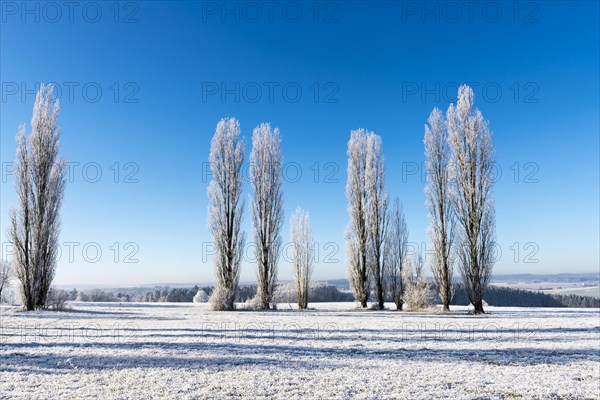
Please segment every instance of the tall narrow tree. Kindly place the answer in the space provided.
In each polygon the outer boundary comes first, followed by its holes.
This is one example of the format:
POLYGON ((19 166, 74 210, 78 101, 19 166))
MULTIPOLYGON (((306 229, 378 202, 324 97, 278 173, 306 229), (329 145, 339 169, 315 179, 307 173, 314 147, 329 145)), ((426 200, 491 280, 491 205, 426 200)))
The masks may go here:
POLYGON ((365 175, 368 205, 367 210, 367 217, 368 233, 370 237, 370 256, 371 260, 374 289, 377 309, 383 309, 384 305, 386 269, 385 268, 384 247, 388 223, 388 194, 385 190, 385 172, 384 159, 382 151, 382 141, 380 136, 374 133, 370 133, 367 138, 367 149, 365 175))
POLYGON ((370 283, 371 276, 369 254, 369 229, 367 223, 368 200, 366 182, 367 148, 368 137, 371 133, 363 129, 351 132, 347 150, 348 160, 346 194, 348 201, 349 224, 346 230, 346 247, 348 262, 348 275, 352 290, 357 301, 362 307, 366 308, 370 293, 370 283))
POLYGON ((407 263, 408 231, 402 207, 397 197, 394 201, 390 216, 390 225, 384 249, 385 259, 385 263, 391 296, 396 306, 397 310, 402 310, 403 306, 403 298, 405 287, 405 283, 403 280, 403 271, 407 263))
POLYGON ((495 223, 494 204, 492 195, 493 151, 492 139, 489 129, 489 124, 478 109, 473 111, 474 94, 470 87, 464 85, 459 88, 457 106, 450 105, 447 114, 447 122, 449 137, 449 143, 453 153, 451 161, 452 187, 452 204, 460 227, 457 246, 457 254, 466 294, 473 305, 476 313, 483 313, 483 297, 492 272, 495 231, 495 223))
POLYGON ((269 123, 264 123, 254 129, 252 140, 252 148, 250 164, 250 178, 253 191, 252 210, 256 247, 258 290, 259 308, 268 309, 272 306, 272 299, 277 273, 277 265, 281 244, 280 232, 283 220, 282 162, 281 141, 279 129, 272 129, 269 123))
POLYGON ((15 185, 19 201, 18 208, 11 210, 11 224, 9 230, 9 240, 15 250, 13 263, 19 280, 24 309, 30 310, 44 308, 55 273, 60 229, 60 209, 63 201, 65 185, 65 164, 59 154, 60 129, 57 125, 59 110, 59 102, 55 99, 53 85, 41 85, 37 93, 31 122, 32 130, 28 137, 25 133, 25 127, 21 125, 17 138, 15 185))
POLYGON ((450 201, 450 177, 449 164, 450 152, 446 125, 441 111, 435 107, 428 120, 429 125, 425 125, 424 143, 426 160, 425 165, 427 180, 426 192, 430 223, 429 234, 433 244, 433 255, 430 265, 434 280, 444 311, 449 311, 449 307, 452 296, 453 284, 453 269, 451 253, 453 238, 453 232, 455 220, 450 201))
POLYGON ((296 291, 298 305, 300 309, 306 309, 308 305, 308 299, 310 279, 313 270, 314 252, 314 243, 310 226, 309 214, 298 207, 292 215, 290 222, 290 236, 292 244, 292 269, 296 291))
POLYGON ((209 159, 213 178, 208 187, 209 207, 209 227, 213 236, 216 251, 215 262, 216 288, 210 300, 214 310, 233 310, 240 273, 240 267, 243 251, 245 236, 240 228, 243 217, 244 207, 243 201, 240 201, 243 188, 243 182, 242 165, 244 160, 245 148, 244 142, 240 135, 240 126, 238 121, 234 118, 220 120, 211 142, 211 147, 209 159))

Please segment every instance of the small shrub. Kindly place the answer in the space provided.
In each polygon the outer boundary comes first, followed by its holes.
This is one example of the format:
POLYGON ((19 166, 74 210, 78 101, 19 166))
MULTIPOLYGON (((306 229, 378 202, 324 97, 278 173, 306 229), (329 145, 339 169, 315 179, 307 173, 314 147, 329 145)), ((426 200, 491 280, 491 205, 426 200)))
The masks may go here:
POLYGON ((196 303, 205 303, 209 300, 209 296, 208 295, 204 290, 200 289, 199 289, 196 294, 193 298, 193 302, 196 303))
POLYGON ((69 294, 66 290, 59 289, 52 287, 49 291, 46 301, 45 308, 51 310, 58 310, 56 311, 64 310, 66 301, 69 299, 69 294))
POLYGON ((411 257, 410 261, 403 270, 403 279, 405 286, 403 297, 404 305, 413 311, 428 309, 432 307, 434 302, 434 293, 427 283, 423 273, 423 264, 421 255, 411 257))
POLYGON ((230 311, 236 308, 231 298, 231 294, 226 291, 228 290, 218 287, 213 290, 213 292, 208 301, 211 305, 212 310, 217 311, 230 311))

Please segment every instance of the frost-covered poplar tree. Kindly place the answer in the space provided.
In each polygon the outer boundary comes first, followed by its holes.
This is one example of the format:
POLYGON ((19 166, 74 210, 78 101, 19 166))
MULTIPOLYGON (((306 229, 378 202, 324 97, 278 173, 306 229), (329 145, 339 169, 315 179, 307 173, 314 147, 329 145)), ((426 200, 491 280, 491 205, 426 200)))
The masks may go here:
POLYGON ((252 147, 250 165, 250 178, 253 191, 252 211, 256 248, 258 288, 257 292, 259 308, 267 309, 271 307, 277 271, 277 265, 281 244, 280 232, 283 221, 282 160, 280 129, 272 129, 269 123, 264 123, 254 129, 252 139, 252 147))
POLYGON ((448 143, 448 136, 445 122, 441 111, 435 107, 428 120, 429 125, 425 125, 424 143, 426 160, 425 165, 427 180, 426 192, 430 223, 429 234, 433 244, 433 255, 430 265, 434 280, 444 311, 448 311, 453 291, 453 270, 452 255, 453 231, 455 221, 450 199, 450 172, 449 167, 450 151, 448 143))
POLYGON ((366 182, 367 148, 368 138, 371 133, 363 129, 359 129, 351 132, 347 150, 348 160, 346 194, 348 201, 349 224, 346 230, 346 247, 348 262, 348 275, 352 290, 357 302, 366 309, 370 293, 371 275, 369 253, 370 249, 369 228, 367 223, 368 201, 366 182))
POLYGON ((392 298, 398 310, 402 310, 405 285, 403 281, 403 272, 404 268, 407 263, 408 234, 409 234, 400 200, 395 198, 390 215, 390 222, 389 229, 384 250, 385 256, 385 267, 387 271, 387 280, 392 298))
POLYGON ((298 207, 292 215, 290 223, 290 236, 292 244, 292 269, 297 297, 297 302, 300 309, 306 309, 308 305, 308 299, 310 279, 313 270, 314 252, 314 242, 310 225, 309 214, 298 207))
POLYGON ((59 154, 59 145, 60 129, 57 125, 59 110, 59 102, 55 98, 53 85, 41 85, 37 93, 31 122, 32 132, 26 136, 24 125, 21 125, 17 136, 17 146, 15 168, 15 183, 19 204, 10 214, 9 240, 15 249, 13 263, 16 275, 19 281, 23 305, 26 310, 41 309, 45 307, 50 287, 55 275, 60 227, 60 209, 63 201, 65 185, 65 163, 59 154))
POLYGON ((242 165, 244 160, 245 148, 244 142, 240 135, 240 124, 235 118, 227 118, 219 122, 211 142, 211 147, 209 159, 213 178, 208 187, 208 195, 210 203, 208 211, 209 217, 208 221, 216 249, 215 262, 216 287, 210 299, 213 309, 218 310, 233 310, 239 279, 245 236, 241 229, 244 210, 244 205, 241 196, 243 188, 243 182, 242 165))
POLYGON ((458 261, 466 293, 477 313, 483 313, 483 295, 492 273, 495 235, 495 214, 492 194, 493 148, 489 124, 478 109, 473 110, 474 97, 472 89, 465 84, 459 88, 457 106, 450 105, 447 114, 448 139, 452 150, 451 167, 451 195, 453 208, 458 222, 457 253, 458 261))
POLYGON ((388 194, 385 190, 385 172, 384 159, 382 151, 382 141, 380 136, 374 133, 370 133, 367 138, 367 147, 365 175, 367 195, 367 217, 368 233, 370 237, 370 261, 372 266, 373 284, 376 300, 376 305, 378 309, 384 309, 384 299, 386 282, 385 281, 386 276, 384 252, 384 247, 388 223, 388 194))

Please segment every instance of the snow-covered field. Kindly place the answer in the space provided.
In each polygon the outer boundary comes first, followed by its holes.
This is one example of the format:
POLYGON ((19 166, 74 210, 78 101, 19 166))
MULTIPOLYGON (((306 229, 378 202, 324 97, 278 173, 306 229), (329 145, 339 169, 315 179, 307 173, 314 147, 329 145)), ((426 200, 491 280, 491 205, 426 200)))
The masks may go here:
POLYGON ((451 314, 363 311, 348 303, 313 304, 316 310, 304 311, 290 310, 287 304, 272 312, 211 312, 201 304, 98 304, 72 303, 70 311, 24 313, 8 307, 0 308, 0 398, 45 399, 49 398, 78 399, 214 398, 343 399, 483 398, 600 399, 600 310, 574 309, 488 308, 488 315, 469 316, 463 307, 451 314))
POLYGON ((589 287, 569 288, 564 288, 548 290, 543 290, 544 292, 554 294, 562 294, 567 295, 572 294, 582 296, 589 296, 593 297, 600 298, 600 286, 593 287, 589 287))

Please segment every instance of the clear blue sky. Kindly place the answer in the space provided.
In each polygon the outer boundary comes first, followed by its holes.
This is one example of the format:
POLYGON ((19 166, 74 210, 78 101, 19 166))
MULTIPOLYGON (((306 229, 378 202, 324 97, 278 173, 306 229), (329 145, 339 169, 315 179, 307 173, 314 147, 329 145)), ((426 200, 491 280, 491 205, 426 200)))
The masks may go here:
MULTIPOLYGON (((214 128, 221 117, 236 116, 250 147, 251 130, 263 121, 280 128, 286 165, 284 242, 288 239, 289 217, 298 204, 309 212, 320 251, 315 280, 346 277, 344 236, 347 219, 345 192, 346 144, 351 130, 362 126, 381 134, 387 163, 387 187, 404 205, 411 243, 428 243, 424 183, 415 171, 423 161, 423 126, 434 106, 444 109, 456 99, 457 84, 472 83, 477 104, 491 124, 500 176, 495 188, 498 242, 502 252, 494 273, 598 272, 599 260, 599 2, 479 2, 471 10, 464 3, 378 2, 331 2, 275 2, 272 8, 261 2, 206 2, 180 3, 166 2, 80 3, 72 9, 61 4, 2 2, 1 47, 1 149, 2 171, 0 225, 4 256, 9 208, 16 203, 9 163, 14 159, 16 131, 20 122, 30 122, 36 82, 55 82, 61 91, 62 154, 72 164, 73 180, 68 186, 62 213, 61 256, 56 278, 58 284, 130 284, 160 282, 211 282, 214 272, 210 259, 203 255, 203 244, 211 240, 206 224, 207 206, 205 169, 214 128)), ((253 262, 243 263, 242 280, 252 281, 255 275, 253 262)), ((281 259, 279 278, 290 279, 289 263, 281 259)), ((244 228, 251 238, 250 214, 246 213, 244 228)))

